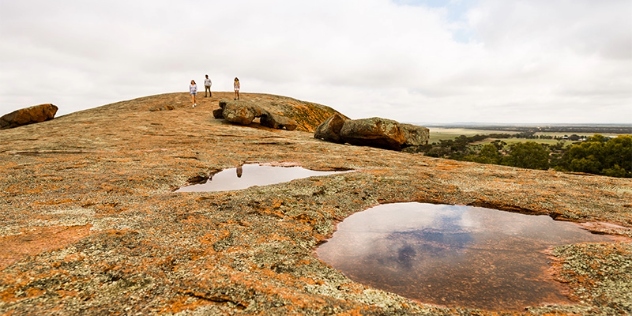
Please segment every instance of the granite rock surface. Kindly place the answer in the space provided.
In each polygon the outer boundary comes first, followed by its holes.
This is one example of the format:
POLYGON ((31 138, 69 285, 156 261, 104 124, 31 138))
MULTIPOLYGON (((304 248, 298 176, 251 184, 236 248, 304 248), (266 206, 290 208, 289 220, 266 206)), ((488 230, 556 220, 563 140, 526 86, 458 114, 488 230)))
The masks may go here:
MULTIPOLYGON (((632 237, 632 182, 626 179, 523 169, 431 158, 416 154, 326 142, 313 138, 313 131, 290 131, 266 128, 258 124, 238 126, 213 118, 219 99, 232 97, 232 92, 214 92, 212 98, 201 98, 196 108, 191 107, 188 93, 173 93, 128 100, 59 117, 54 120, 0 131, 0 314, 15 315, 49 314, 54 315, 152 314, 177 315, 576 315, 587 314, 608 315, 629 313, 629 286, 632 282, 632 248, 628 237, 632 237), (410 201, 481 206, 522 213, 548 215, 557 219, 584 223, 588 229, 622 237, 617 244, 570 245, 553 251, 552 277, 565 283, 574 305, 541 305, 515 311, 483 311, 457 307, 432 306, 356 283, 318 259, 314 250, 334 232, 337 223, 350 215, 379 204, 410 201), (235 191, 186 193, 173 192, 191 179, 198 179, 247 162, 285 166, 296 165, 315 170, 355 170, 347 173, 294 180, 290 182, 235 191)), ((242 93, 242 99, 292 102, 301 107, 309 107, 311 103, 276 96, 242 93)))

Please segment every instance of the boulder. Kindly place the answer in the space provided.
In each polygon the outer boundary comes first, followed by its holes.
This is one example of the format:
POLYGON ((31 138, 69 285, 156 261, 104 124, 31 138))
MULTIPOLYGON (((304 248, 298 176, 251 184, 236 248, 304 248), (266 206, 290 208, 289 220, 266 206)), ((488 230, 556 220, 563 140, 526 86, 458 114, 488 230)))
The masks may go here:
POLYGON ((318 126, 314 134, 314 138, 320 139, 331 142, 341 143, 340 131, 344 124, 347 119, 338 114, 335 114, 329 118, 318 126))
POLYGON ((219 102, 219 108, 223 110, 226 106, 229 101, 226 99, 221 99, 219 102))
MULTIPOLYGON (((260 117, 263 122, 262 126, 292 130, 312 132, 325 120, 335 114, 337 114, 346 119, 347 117, 329 107, 314 103, 302 101, 290 98, 263 94, 247 94, 246 100, 235 100, 221 99, 219 102, 219 109, 213 111, 213 116, 217 119, 228 117, 224 109, 233 105, 251 105, 255 106, 255 118, 260 117)), ((231 122, 228 118, 226 121, 231 122)))
POLYGON ((243 125, 247 125, 253 122, 255 118, 260 118, 259 125, 275 129, 296 130, 300 123, 293 119, 277 112, 282 106, 278 104, 263 104, 265 108, 260 104, 249 101, 231 101, 223 99, 219 101, 219 109, 213 110, 213 116, 217 119, 224 119, 229 122, 243 125))
POLYGON ((276 129, 285 129, 291 131, 297 129, 297 122, 292 119, 273 113, 266 112, 261 115, 260 120, 260 125, 276 129))
POLYGON ((20 109, 0 117, 0 129, 14 128, 15 127, 41 122, 53 119, 58 109, 58 107, 52 104, 42 104, 26 108, 20 109))
POLYGON ((408 124, 403 124, 392 120, 375 117, 366 119, 350 120, 337 114, 335 114, 316 127, 314 138, 320 139, 331 142, 342 143, 347 143, 355 145, 368 146, 395 150, 414 149, 427 144, 429 137, 429 129, 425 127, 408 124))
POLYGON ((262 110, 256 105, 248 102, 242 101, 228 101, 222 111, 222 115, 226 121, 242 125, 247 125, 251 123, 256 117, 260 117, 262 114, 262 110))
POLYGON ((223 108, 218 108, 220 109, 214 109, 213 111, 213 115, 215 119, 223 119, 223 108))
POLYGON ((428 144, 429 136, 429 129, 425 127, 409 124, 400 124, 400 128, 403 132, 406 140, 403 145, 405 147, 416 147, 426 145, 428 144))
POLYGON ((375 117, 365 119, 349 120, 345 122, 340 131, 342 141, 355 145, 368 146, 396 150, 401 150, 402 146, 405 142, 406 138, 398 122, 392 120, 375 117))
POLYGON ((215 119, 224 119, 223 112, 224 109, 229 101, 225 99, 223 99, 219 101, 219 109, 214 109, 213 111, 213 115, 215 119))

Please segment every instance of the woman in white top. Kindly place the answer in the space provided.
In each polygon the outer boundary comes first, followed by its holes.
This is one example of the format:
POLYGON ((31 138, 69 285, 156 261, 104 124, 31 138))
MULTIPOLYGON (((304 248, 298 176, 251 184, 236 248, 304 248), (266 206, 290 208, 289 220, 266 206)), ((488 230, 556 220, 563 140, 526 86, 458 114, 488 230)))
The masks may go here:
POLYGON ((193 103, 192 107, 195 107, 196 105, 196 100, 197 86, 194 80, 191 80, 190 87, 189 86, 190 93, 192 97, 192 103, 193 103))
POLYGON ((235 100, 239 100, 240 80, 239 82, 239 79, 236 77, 235 76, 234 82, 235 100))

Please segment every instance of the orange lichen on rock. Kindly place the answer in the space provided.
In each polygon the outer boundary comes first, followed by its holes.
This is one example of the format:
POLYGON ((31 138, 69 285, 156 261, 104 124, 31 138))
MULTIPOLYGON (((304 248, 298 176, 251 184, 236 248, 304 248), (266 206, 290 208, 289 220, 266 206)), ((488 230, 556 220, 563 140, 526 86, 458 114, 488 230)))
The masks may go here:
POLYGON ((25 257, 35 255, 42 252, 62 248, 83 238, 90 234, 91 225, 85 225, 81 226, 63 226, 35 227, 28 229, 23 229, 19 235, 13 235, 0 237, 0 270, 25 257))
POLYGON ((165 307, 161 309, 160 313, 170 313, 174 314, 189 310, 194 310, 200 307, 214 304, 218 304, 211 301, 194 297, 191 295, 184 296, 178 296, 168 301, 165 307))
POLYGON ((47 201, 37 201, 33 204, 38 205, 56 205, 73 203, 74 201, 75 200, 65 198, 67 199, 58 199, 47 201))
MULTIPOLYGON (((416 202, 483 206, 530 214, 548 214, 559 219, 617 223, 622 227, 603 227, 605 233, 631 236, 632 216, 629 205, 632 198, 632 184, 626 179, 521 169, 434 158, 402 152, 324 142, 314 138, 313 129, 329 117, 319 117, 330 110, 311 103, 278 96, 244 93, 242 97, 275 113, 300 116, 296 132, 228 124, 212 116, 221 98, 232 98, 232 93, 214 92, 212 98, 203 98, 195 109, 190 106, 188 93, 159 94, 69 114, 46 122, 5 130, 0 133, 0 219, 4 225, 0 229, 0 314, 33 315, 51 313, 55 314, 118 315, 190 313, 194 314, 313 315, 467 315, 507 315, 511 313, 431 306, 354 282, 316 257, 316 246, 334 234, 336 224, 353 214, 383 203, 416 202), (245 163, 300 166, 313 170, 351 170, 355 171, 233 191, 184 193, 175 191, 193 177, 210 175, 245 163)), ((529 315, 564 314, 588 309, 578 306, 556 306, 522 312, 529 315)), ((589 308, 607 316, 613 298, 585 302, 589 308)), ((588 282, 592 278, 575 272, 566 282, 588 282)), ((611 258, 619 256, 614 249, 597 254, 611 258)), ((582 257, 588 269, 601 267, 582 257)))

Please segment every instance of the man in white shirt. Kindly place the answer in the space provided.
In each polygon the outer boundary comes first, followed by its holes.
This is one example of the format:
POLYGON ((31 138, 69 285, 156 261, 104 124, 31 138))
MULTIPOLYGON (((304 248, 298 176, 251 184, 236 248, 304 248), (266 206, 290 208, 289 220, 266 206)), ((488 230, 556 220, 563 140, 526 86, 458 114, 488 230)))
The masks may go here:
POLYGON ((205 75, 204 85, 205 87, 205 97, 207 97, 207 90, 209 95, 211 98, 212 96, 212 94, 210 89, 212 84, 212 82, 209 78, 208 75, 205 75))

